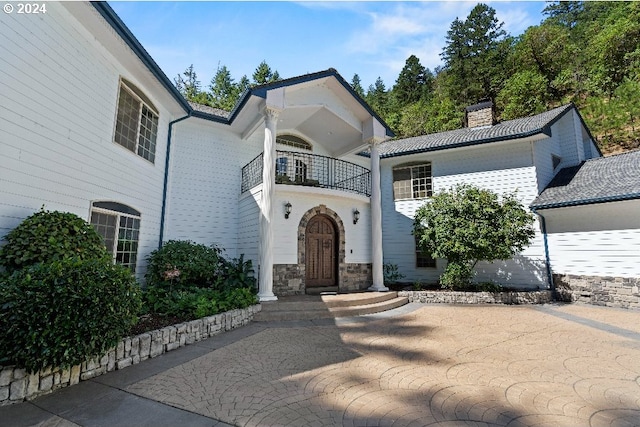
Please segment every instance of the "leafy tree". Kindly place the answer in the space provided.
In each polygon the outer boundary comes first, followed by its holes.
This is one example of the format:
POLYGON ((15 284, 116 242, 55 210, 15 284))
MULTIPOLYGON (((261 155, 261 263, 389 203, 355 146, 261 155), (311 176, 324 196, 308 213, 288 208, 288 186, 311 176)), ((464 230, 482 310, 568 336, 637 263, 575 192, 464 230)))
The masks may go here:
POLYGON ((568 89, 567 85, 562 85, 556 80, 561 74, 563 70, 574 69, 576 51, 570 39, 569 29, 559 25, 545 24, 528 28, 520 38, 514 49, 512 63, 522 70, 531 70, 544 77, 547 83, 547 92, 555 99, 559 100, 568 89))
POLYGON ((604 91, 607 95, 611 96, 615 90, 629 74, 630 70, 640 65, 640 3, 629 3, 628 7, 615 9, 607 18, 603 26, 591 40, 589 50, 592 54, 592 78, 596 85, 604 91))
POLYGON ((548 96, 547 91, 548 81, 544 76, 535 71, 529 70, 525 70, 515 74, 508 79, 500 93, 497 99, 498 106, 503 110, 501 118, 506 120, 533 115, 542 112, 546 110, 548 96))
POLYGON ((255 85, 260 85, 269 83, 274 82, 280 80, 279 72, 275 71, 272 71, 269 65, 263 60, 258 66, 252 75, 253 81, 255 85))
POLYGON ((425 101, 424 99, 403 108, 398 130, 404 137, 411 137, 461 128, 463 117, 463 113, 461 109, 457 107, 453 101, 449 98, 440 94, 436 94, 425 101))
POLYGON ((362 98, 364 98, 365 94, 364 89, 361 84, 361 80, 358 74, 354 74, 353 79, 352 77, 351 85, 354 91, 362 98))
POLYGON ((501 196, 491 191, 464 184, 460 184, 449 191, 437 194, 427 203, 417 210, 414 221, 414 233, 421 248, 435 258, 444 258, 448 260, 448 265, 441 277, 442 287, 455 288, 468 286, 473 276, 473 269, 479 260, 490 261, 510 259, 530 243, 535 234, 533 226, 534 219, 532 214, 526 210, 512 193, 501 196))

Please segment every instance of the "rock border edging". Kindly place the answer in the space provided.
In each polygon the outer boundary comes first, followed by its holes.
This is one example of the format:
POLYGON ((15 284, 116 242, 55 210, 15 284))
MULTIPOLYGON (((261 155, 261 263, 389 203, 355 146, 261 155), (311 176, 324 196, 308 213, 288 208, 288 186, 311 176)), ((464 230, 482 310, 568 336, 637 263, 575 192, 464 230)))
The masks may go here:
POLYGON ((507 304, 511 305, 526 304, 543 304, 553 302, 553 294, 551 290, 535 291, 516 291, 494 292, 472 292, 436 290, 432 291, 428 290, 418 291, 404 290, 406 291, 398 291, 398 296, 408 297, 409 302, 432 303, 469 304, 507 304))
POLYGON ((115 370, 119 370, 176 349, 251 323, 255 314, 261 311, 261 305, 257 304, 243 309, 238 309, 203 318, 166 327, 123 339, 113 348, 104 355, 92 358, 81 364, 67 369, 53 368, 49 367, 32 374, 27 373, 25 369, 17 368, 13 366, 0 366, 0 406, 17 403, 50 393, 57 389, 73 385, 115 370))

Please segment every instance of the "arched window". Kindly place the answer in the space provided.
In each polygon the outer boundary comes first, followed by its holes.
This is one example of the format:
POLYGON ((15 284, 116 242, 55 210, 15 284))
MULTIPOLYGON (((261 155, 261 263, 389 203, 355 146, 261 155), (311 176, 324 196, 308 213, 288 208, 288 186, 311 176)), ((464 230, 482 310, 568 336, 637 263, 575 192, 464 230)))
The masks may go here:
POLYGON ((299 137, 292 135, 281 135, 276 137, 276 143, 278 144, 290 146, 296 148, 312 151, 312 145, 303 139, 299 137))
POLYGON ((431 197, 433 193, 432 182, 432 177, 431 162, 422 162, 418 163, 409 163, 397 166, 393 168, 393 180, 394 200, 414 199, 431 197))
POLYGON ((119 144, 149 161, 154 163, 155 159, 156 142, 158 126, 158 111, 148 98, 134 85, 125 79, 121 79, 118 100, 114 138, 114 142, 119 144))
POLYGON ((117 202, 101 201, 92 202, 90 218, 90 222, 98 233, 103 237, 107 249, 112 255, 115 262, 127 267, 134 273, 136 268, 140 223, 140 212, 126 205, 117 202))

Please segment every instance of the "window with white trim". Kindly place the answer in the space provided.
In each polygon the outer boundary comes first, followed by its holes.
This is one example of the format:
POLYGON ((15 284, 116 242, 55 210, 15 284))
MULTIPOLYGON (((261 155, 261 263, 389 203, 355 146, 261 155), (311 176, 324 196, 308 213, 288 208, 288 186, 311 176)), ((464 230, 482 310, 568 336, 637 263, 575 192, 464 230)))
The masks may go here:
POLYGON ((400 165, 393 168, 393 182, 394 200, 416 199, 430 197, 433 195, 431 162, 417 163, 400 165))
POLYGON ((90 221, 94 228, 103 238, 108 251, 112 254, 114 262, 125 266, 135 273, 139 240, 140 218, 140 212, 126 205, 114 202, 99 201, 92 203, 90 221))
POLYGON ((158 126, 158 111, 148 98, 133 84, 124 79, 121 79, 118 100, 118 105, 116 117, 116 123, 114 135, 114 142, 119 144, 149 161, 154 164, 155 158, 156 142, 158 126))

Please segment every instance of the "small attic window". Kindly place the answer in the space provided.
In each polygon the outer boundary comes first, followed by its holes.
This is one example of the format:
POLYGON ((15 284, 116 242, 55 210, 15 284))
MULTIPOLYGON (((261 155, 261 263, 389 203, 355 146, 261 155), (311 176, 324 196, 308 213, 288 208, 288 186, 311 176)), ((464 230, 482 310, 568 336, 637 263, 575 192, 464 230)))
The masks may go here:
POLYGON ((276 143, 278 144, 290 146, 296 148, 312 151, 312 145, 303 139, 299 137, 292 135, 281 135, 276 137, 276 143))
POLYGON ((554 170, 559 166, 562 161, 562 158, 559 156, 552 154, 551 156, 553 168, 554 170))

